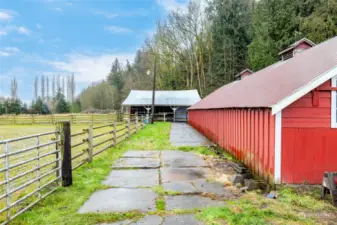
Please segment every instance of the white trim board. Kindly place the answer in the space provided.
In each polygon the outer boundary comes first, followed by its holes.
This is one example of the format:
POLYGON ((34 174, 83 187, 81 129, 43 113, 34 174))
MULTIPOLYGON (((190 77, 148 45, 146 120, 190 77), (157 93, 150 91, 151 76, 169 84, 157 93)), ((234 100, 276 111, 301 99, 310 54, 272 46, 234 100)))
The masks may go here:
POLYGON ((275 151, 274 174, 274 183, 276 184, 280 184, 281 182, 281 176, 282 156, 282 110, 275 115, 275 151))
POLYGON ((328 71, 318 76, 313 80, 295 91, 290 95, 283 99, 277 103, 271 106, 272 110, 272 115, 276 114, 303 96, 311 91, 337 75, 337 65, 328 71))
MULTIPOLYGON (((337 96, 337 91, 331 91, 331 128, 337 128, 337 96)), ((337 75, 331 79, 331 86, 333 87, 337 87, 337 75)))

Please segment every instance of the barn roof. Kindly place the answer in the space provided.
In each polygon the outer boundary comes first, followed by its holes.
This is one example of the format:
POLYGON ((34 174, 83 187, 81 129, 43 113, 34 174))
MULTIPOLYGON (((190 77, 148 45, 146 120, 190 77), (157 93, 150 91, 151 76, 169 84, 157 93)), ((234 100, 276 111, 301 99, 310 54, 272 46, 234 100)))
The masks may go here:
MULTIPOLYGON (((190 106, 201 100, 198 90, 172 90, 170 91, 156 91, 155 96, 155 105, 168 106, 190 106)), ((121 105, 128 106, 132 105, 135 106, 147 106, 152 104, 152 91, 142 90, 131 90, 131 91, 126 99, 121 105)))
POLYGON ((299 54, 292 58, 285 61, 281 61, 267 67, 240 81, 230 83, 218 89, 200 101, 196 104, 189 108, 190 110, 197 109, 238 108, 246 108, 265 107, 272 108, 273 115, 290 104, 320 85, 337 75, 337 36, 299 54))
POLYGON ((302 39, 292 44, 286 49, 280 52, 279 55, 281 55, 286 52, 287 52, 295 48, 302 43, 306 43, 308 45, 313 47, 314 45, 315 47, 315 43, 310 40, 306 38, 302 38, 302 39))

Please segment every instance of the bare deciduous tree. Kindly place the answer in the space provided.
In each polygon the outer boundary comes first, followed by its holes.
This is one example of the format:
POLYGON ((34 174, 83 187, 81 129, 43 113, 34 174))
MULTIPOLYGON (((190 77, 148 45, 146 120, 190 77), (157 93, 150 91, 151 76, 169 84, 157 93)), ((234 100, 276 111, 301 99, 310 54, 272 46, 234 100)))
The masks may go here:
POLYGON ((12 100, 16 100, 18 96, 18 83, 15 77, 14 77, 12 81, 11 82, 11 96, 12 100))

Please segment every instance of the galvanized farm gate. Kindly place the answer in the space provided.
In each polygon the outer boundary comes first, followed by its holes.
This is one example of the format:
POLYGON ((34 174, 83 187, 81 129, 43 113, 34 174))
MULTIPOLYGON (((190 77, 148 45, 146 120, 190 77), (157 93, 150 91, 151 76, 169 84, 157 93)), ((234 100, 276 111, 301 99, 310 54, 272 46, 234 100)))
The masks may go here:
POLYGON ((72 175, 73 171, 86 163, 90 163, 95 156, 116 145, 123 141, 139 130, 144 126, 144 119, 135 115, 128 115, 109 124, 94 127, 90 125, 83 131, 71 134, 71 126, 69 121, 59 122, 57 130, 23 137, 4 140, 0 141, 0 224, 7 224, 16 217, 29 209, 35 205, 41 200, 57 190, 61 183, 64 187, 72 185, 72 175))

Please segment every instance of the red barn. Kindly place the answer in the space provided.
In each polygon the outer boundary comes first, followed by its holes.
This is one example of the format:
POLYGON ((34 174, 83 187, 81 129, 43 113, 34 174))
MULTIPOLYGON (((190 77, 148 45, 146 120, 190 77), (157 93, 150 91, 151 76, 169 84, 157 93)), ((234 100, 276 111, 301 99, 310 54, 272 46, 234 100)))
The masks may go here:
POLYGON ((299 53, 296 46, 303 47, 303 42, 298 42, 290 47, 299 54, 294 54, 288 59, 276 63, 250 75, 239 81, 235 81, 220 88, 189 108, 189 123, 203 134, 246 164, 255 173, 271 183, 301 183, 306 182, 312 184, 321 183, 324 171, 337 171, 337 45, 337 36, 325 42, 299 53))

